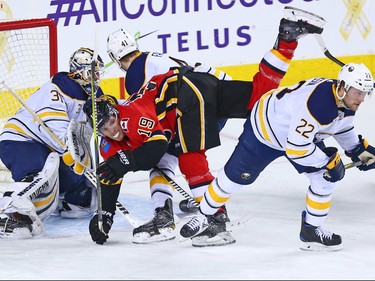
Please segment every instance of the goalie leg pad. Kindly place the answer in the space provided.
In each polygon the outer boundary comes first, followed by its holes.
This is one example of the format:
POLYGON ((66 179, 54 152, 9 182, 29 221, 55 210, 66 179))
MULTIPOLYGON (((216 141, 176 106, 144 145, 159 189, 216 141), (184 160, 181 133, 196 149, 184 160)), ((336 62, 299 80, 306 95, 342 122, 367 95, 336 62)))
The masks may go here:
POLYGON ((59 186, 58 170, 60 161, 59 156, 56 152, 52 152, 48 157, 42 170, 38 173, 35 176, 31 182, 14 182, 9 185, 0 202, 0 209, 3 213, 8 214, 16 218, 20 215, 28 217, 32 227, 32 236, 40 236, 44 234, 44 230, 42 222, 50 216, 57 207, 59 186))

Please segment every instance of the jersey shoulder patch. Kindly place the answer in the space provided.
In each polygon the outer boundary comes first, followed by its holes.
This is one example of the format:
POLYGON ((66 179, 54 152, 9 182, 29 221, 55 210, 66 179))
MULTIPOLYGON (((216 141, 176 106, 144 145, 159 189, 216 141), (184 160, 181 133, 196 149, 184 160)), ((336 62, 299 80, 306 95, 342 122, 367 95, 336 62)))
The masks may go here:
POLYGON ((319 83, 311 93, 308 99, 307 103, 307 107, 309 110, 311 115, 322 125, 327 125, 331 123, 334 119, 338 117, 338 108, 336 103, 335 94, 333 91, 333 84, 334 84, 332 80, 328 80, 321 83, 319 83))
POLYGON ((62 92, 65 95, 70 97, 74 99, 83 100, 87 100, 88 95, 87 95, 79 84, 75 82, 70 78, 68 77, 68 73, 66 72, 59 72, 52 77, 52 83, 56 85, 62 92))

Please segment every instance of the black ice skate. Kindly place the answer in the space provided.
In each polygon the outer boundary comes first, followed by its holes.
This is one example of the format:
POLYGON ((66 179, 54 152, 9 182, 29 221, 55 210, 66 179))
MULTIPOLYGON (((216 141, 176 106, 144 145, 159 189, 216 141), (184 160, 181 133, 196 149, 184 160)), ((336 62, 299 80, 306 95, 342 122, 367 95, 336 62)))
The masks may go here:
POLYGON ((179 204, 179 208, 182 212, 187 213, 195 213, 199 210, 199 206, 194 205, 189 199, 184 199, 186 200, 182 200, 179 204))
POLYGON ((198 247, 213 246, 217 246, 231 244, 236 241, 226 229, 226 222, 229 221, 225 206, 222 206, 214 215, 206 216, 202 214, 193 218, 181 228, 180 233, 183 238, 192 238, 192 245, 198 247))
POLYGON ((342 249, 342 243, 341 236, 322 229, 321 227, 317 227, 306 223, 305 219, 306 215, 306 211, 302 211, 302 216, 301 229, 300 234, 301 244, 300 248, 303 250, 318 251, 316 250, 331 251, 336 251, 342 249))
POLYGON ((133 243, 140 244, 165 241, 174 239, 175 235, 174 231, 175 227, 173 211, 173 205, 171 199, 167 199, 165 203, 164 207, 155 208, 154 218, 150 221, 138 227, 133 230, 133 243))
POLYGON ((294 7, 286 6, 284 9, 284 16, 280 21, 278 38, 275 44, 274 48, 277 49, 278 44, 279 40, 283 40, 288 42, 292 42, 297 40, 302 37, 308 34, 321 34, 323 31, 323 27, 325 23, 325 19, 317 15, 294 7))
POLYGON ((31 234, 32 228, 31 224, 27 223, 23 221, 19 221, 9 217, 6 215, 0 215, 0 238, 15 239, 20 239, 31 238, 32 236, 31 234))
POLYGON ((213 216, 214 218, 213 223, 202 232, 192 238, 192 245, 196 247, 219 246, 231 244, 235 243, 236 241, 229 231, 226 230, 226 222, 230 222, 225 205, 223 205, 213 216))

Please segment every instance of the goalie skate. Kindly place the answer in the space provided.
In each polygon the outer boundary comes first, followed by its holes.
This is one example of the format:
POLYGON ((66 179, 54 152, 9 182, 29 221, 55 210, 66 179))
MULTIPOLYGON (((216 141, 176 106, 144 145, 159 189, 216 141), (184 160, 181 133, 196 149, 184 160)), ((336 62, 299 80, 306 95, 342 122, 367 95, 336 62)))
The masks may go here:
POLYGON ((26 224, 28 223, 22 221, 18 221, 9 217, 6 215, 1 215, 0 218, 0 239, 23 239, 30 238, 32 237, 31 232, 32 228, 30 224, 26 224))
POLYGON ((143 244, 155 242, 159 242, 171 240, 175 238, 176 236, 174 231, 176 226, 174 220, 172 200, 168 198, 165 203, 164 207, 160 207, 155 209, 155 213, 154 218, 150 221, 138 227, 133 230, 133 243, 138 244, 143 244))

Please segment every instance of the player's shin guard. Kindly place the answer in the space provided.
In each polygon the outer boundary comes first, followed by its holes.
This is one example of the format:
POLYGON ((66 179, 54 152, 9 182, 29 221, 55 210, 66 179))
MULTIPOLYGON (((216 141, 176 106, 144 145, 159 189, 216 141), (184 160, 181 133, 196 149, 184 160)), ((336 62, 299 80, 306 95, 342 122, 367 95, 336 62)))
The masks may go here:
MULTIPOLYGON (((165 201, 168 199, 173 198, 173 187, 170 185, 168 183, 156 170, 151 170, 150 175, 150 185, 151 199, 153 203, 155 209, 164 206, 165 201)), ((166 174, 172 178, 174 178, 174 174, 172 173, 168 170, 163 170, 166 174)))
POLYGON ((307 212, 306 217, 306 222, 316 226, 320 226, 324 224, 330 208, 332 196, 335 188, 335 184, 325 180, 322 175, 325 170, 320 171, 306 174, 309 179, 311 184, 308 189, 306 197, 306 208, 307 212))
POLYGON ((216 213, 220 207, 226 203, 229 199, 232 193, 238 190, 242 185, 235 183, 229 179, 225 173, 224 169, 221 169, 218 174, 217 178, 212 181, 204 195, 204 196, 200 204, 200 208, 202 213, 208 215, 212 215, 216 213))
MULTIPOLYGON (((149 175, 150 185, 151 199, 153 203, 155 209, 158 208, 163 207, 167 199, 172 198, 174 189, 163 176, 159 174, 155 169, 151 169, 149 175)), ((157 167, 161 170, 172 179, 176 178, 175 177, 175 171, 177 167, 178 163, 177 157, 167 153, 163 155, 163 156, 157 165, 157 167)))

